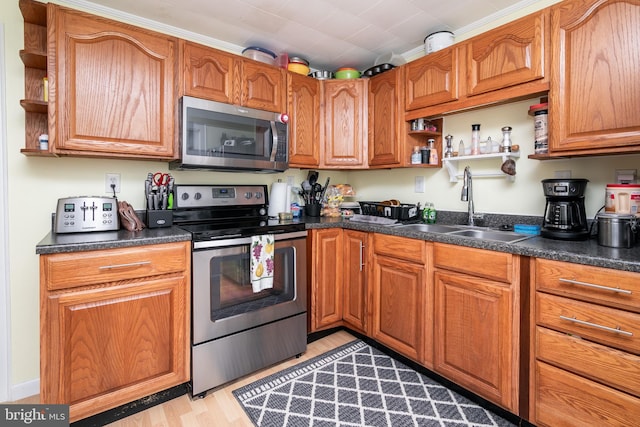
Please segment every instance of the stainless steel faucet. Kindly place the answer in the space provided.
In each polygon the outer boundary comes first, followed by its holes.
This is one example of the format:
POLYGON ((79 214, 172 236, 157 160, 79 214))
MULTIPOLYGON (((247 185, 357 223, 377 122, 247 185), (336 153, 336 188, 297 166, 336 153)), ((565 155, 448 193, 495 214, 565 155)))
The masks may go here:
POLYGON ((461 195, 461 201, 468 201, 468 225, 474 226, 474 215, 475 217, 474 208, 473 195, 472 180, 472 176, 470 167, 466 166, 464 170, 463 181, 463 185, 461 195))

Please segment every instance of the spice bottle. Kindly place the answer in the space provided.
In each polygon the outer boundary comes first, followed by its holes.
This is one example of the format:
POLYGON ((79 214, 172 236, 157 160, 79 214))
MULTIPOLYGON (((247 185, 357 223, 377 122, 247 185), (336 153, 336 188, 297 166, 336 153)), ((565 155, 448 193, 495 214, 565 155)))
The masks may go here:
POLYGON ((476 155, 480 154, 479 148, 480 136, 480 124, 473 124, 472 127, 471 149, 471 155, 476 155))
POLYGON ((506 127, 502 127, 503 136, 502 145, 502 151, 506 153, 510 153, 512 151, 512 147, 511 134, 512 128, 509 126, 504 126, 506 127))

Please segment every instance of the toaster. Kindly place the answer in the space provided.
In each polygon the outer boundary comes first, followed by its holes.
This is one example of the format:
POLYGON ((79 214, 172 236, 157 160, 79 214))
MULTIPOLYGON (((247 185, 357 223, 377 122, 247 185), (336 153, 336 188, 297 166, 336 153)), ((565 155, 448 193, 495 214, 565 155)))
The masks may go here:
POLYGON ((54 233, 61 233, 88 232, 103 231, 111 231, 119 229, 119 220, 117 199, 113 197, 89 196, 80 196, 78 197, 68 197, 58 199, 57 207, 54 222, 54 233))

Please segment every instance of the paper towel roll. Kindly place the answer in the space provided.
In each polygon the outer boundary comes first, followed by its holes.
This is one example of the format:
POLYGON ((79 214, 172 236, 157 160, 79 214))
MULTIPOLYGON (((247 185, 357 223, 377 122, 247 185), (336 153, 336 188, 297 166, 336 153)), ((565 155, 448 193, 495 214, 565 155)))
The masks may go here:
POLYGON ((291 187, 287 183, 279 182, 274 182, 271 187, 271 193, 269 201, 268 216, 276 218, 278 217, 278 213, 283 212, 290 212, 290 201, 291 187))

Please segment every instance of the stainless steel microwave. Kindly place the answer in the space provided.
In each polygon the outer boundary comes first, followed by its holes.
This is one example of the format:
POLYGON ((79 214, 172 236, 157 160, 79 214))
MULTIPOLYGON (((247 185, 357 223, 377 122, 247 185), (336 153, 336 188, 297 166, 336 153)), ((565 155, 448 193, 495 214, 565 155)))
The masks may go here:
POLYGON ((183 96, 181 100, 180 133, 180 159, 170 163, 170 169, 204 169, 238 171, 282 172, 288 168, 288 126, 286 122, 286 115, 191 97, 183 96))

